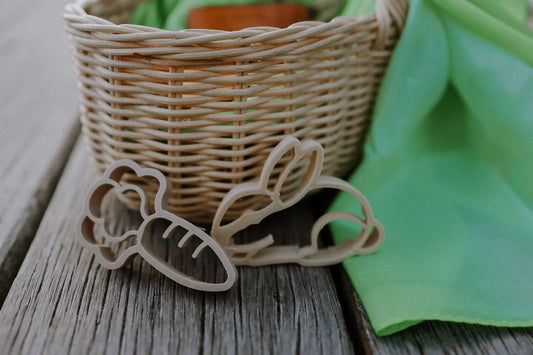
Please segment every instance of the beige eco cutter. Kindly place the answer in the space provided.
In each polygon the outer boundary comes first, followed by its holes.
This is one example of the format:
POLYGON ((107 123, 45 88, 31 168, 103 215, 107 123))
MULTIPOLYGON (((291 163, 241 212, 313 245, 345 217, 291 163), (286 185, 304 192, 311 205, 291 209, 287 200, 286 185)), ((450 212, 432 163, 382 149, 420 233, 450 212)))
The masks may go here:
POLYGON ((211 234, 224 248, 235 264, 255 266, 285 263, 295 263, 306 266, 323 266, 337 263, 354 255, 371 253, 377 250, 383 242, 385 233, 382 225, 374 218, 372 210, 367 200, 359 191, 343 180, 329 176, 321 176, 324 158, 324 149, 317 141, 302 142, 291 136, 286 136, 272 151, 266 161, 259 180, 240 184, 232 188, 219 205, 213 223, 211 234), (364 218, 347 212, 329 212, 320 217, 312 227, 309 244, 301 248, 297 245, 281 246, 271 246, 274 242, 274 237, 269 235, 255 242, 244 244, 236 244, 231 236, 251 225, 259 223, 269 215, 293 206, 311 191, 324 188, 337 189, 349 193, 359 200, 364 218), (331 247, 318 248, 318 234, 328 223, 340 219, 344 219, 358 224, 362 229, 358 236, 331 247), (266 206, 257 210, 248 210, 235 220, 222 225, 223 217, 232 205, 238 200, 253 195, 264 195, 272 201, 266 206), (299 162, 306 157, 310 157, 310 163, 300 190, 283 200, 281 196, 281 187, 299 162), (271 189, 268 184, 274 169, 287 153, 293 154, 271 189))
POLYGON ((191 223, 165 210, 167 193, 172 189, 162 173, 154 169, 142 168, 132 160, 121 160, 112 164, 105 172, 102 178, 97 181, 89 190, 84 203, 83 211, 78 223, 81 233, 81 243, 93 253, 100 264, 107 269, 118 269, 138 254, 160 272, 176 282, 190 288, 205 291, 223 291, 231 288, 237 279, 237 272, 233 264, 219 244, 202 230, 191 223), (216 254, 225 269, 227 277, 225 281, 220 283, 211 283, 199 280, 184 274, 156 255, 152 254, 145 246, 146 231, 151 224, 158 220, 164 220, 171 223, 161 237, 169 238, 176 229, 183 228, 188 232, 177 242, 177 247, 182 248, 194 237, 201 239, 201 242, 192 254, 192 258, 196 258, 209 247, 216 254), (113 188, 120 194, 130 190, 137 192, 140 197, 141 203, 140 211, 143 221, 138 229, 129 231, 118 237, 112 236, 103 228, 105 221, 102 216, 101 209, 104 198, 113 188), (138 186, 132 184, 120 185, 120 178, 127 172, 133 172, 139 177, 151 177, 158 180, 159 186, 154 203, 155 212, 149 215, 145 191, 138 186), (131 238, 135 238, 134 245, 126 248, 117 256, 108 245, 102 244, 98 240, 110 243, 123 243, 131 238))
POLYGON ((238 278, 234 264, 255 266, 284 263, 296 263, 306 266, 320 266, 334 264, 354 255, 371 253, 378 249, 383 242, 385 233, 381 224, 374 218, 372 210, 367 200, 359 191, 343 180, 328 176, 321 176, 324 154, 322 146, 316 141, 301 142, 289 135, 276 146, 266 160, 259 180, 240 184, 232 188, 219 206, 213 222, 211 237, 198 227, 166 210, 167 195, 171 190, 170 184, 161 172, 148 168, 142 168, 132 160, 121 160, 112 164, 98 181, 89 189, 79 221, 80 239, 82 244, 94 254, 97 261, 105 268, 118 269, 138 254, 159 271, 176 282, 190 288, 206 291, 223 291, 232 287, 238 278), (320 217, 312 227, 309 244, 303 247, 296 245, 274 246, 274 237, 269 235, 255 242, 244 244, 234 244, 233 235, 251 225, 261 222, 265 217, 294 205, 311 191, 325 188, 341 190, 351 194, 360 201, 363 218, 348 212, 329 212, 320 217), (194 236, 202 241, 190 256, 196 259, 207 247, 212 250, 225 268, 227 279, 220 283, 205 282, 184 274, 150 251, 145 245, 148 227, 157 220, 163 220, 170 224, 160 237, 167 239, 180 227, 187 231, 177 244, 177 248, 183 248, 194 236), (140 197, 140 211, 143 221, 138 229, 125 232, 120 236, 112 236, 107 232, 101 210, 104 198, 114 188, 118 194, 134 190, 140 197), (341 219, 350 221, 362 227, 359 235, 334 246, 323 248, 318 247, 319 232, 328 224, 341 219), (223 218, 233 203, 242 198, 261 194, 271 200, 265 207, 246 211, 237 219, 222 225, 223 218), (154 202, 154 213, 149 214, 146 195, 142 188, 134 184, 120 185, 121 177, 128 172, 132 172, 139 177, 149 177, 157 179, 159 186, 154 202), (300 189, 286 198, 281 193, 283 185, 298 163, 308 157, 310 162, 300 189), (269 187, 271 175, 287 153, 291 156, 273 186, 269 187), (133 238, 135 243, 116 254, 108 244, 125 242, 133 238))

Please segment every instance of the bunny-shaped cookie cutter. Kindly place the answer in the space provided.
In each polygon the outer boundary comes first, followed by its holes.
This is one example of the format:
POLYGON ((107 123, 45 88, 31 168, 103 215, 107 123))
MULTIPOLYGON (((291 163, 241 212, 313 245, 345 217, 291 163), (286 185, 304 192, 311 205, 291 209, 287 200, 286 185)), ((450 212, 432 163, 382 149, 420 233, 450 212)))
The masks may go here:
POLYGON ((385 235, 384 228, 374 216, 370 205, 364 195, 344 180, 329 176, 321 176, 324 158, 324 150, 320 143, 311 140, 303 142, 292 136, 287 136, 276 146, 267 158, 259 180, 240 184, 232 188, 222 201, 215 215, 210 235, 220 243, 236 265, 246 265, 255 266, 285 263, 295 263, 305 266, 324 266, 338 263, 347 258, 359 254, 366 254, 374 252, 382 245, 385 235), (349 193, 360 202, 363 218, 351 213, 339 211, 326 213, 317 220, 312 227, 309 245, 302 247, 295 245, 274 246, 274 237, 269 235, 255 242, 237 245, 231 236, 251 225, 260 223, 263 219, 272 214, 286 209, 294 205, 314 189, 335 189, 349 193), (327 224, 340 219, 347 220, 359 225, 362 229, 357 238, 349 238, 337 245, 325 248, 318 248, 319 233, 327 224), (245 212, 238 218, 223 225, 224 215, 237 200, 254 195, 264 195, 272 200, 268 205, 258 210, 250 210, 245 212), (301 189, 283 201, 281 191, 283 185, 300 160, 310 156, 310 165, 303 179, 301 189), (269 188, 269 181, 275 167, 287 153, 292 153, 292 157, 280 174, 273 188, 269 188))
POLYGON ((167 196, 171 189, 171 184, 160 171, 149 168, 142 168, 132 160, 119 160, 111 165, 105 172, 103 176, 91 186, 86 197, 83 210, 78 224, 81 244, 92 252, 99 263, 107 269, 116 269, 121 267, 138 254, 160 272, 176 282, 190 288, 205 291, 224 291, 232 287, 237 279, 237 270, 221 246, 212 238, 201 229, 188 221, 165 210, 167 196), (210 248, 219 259, 225 270, 227 277, 224 282, 212 283, 196 279, 179 271, 145 247, 145 238, 150 225, 158 220, 165 220, 169 225, 161 237, 165 239, 170 237, 175 230, 182 228, 188 232, 177 242, 177 247, 182 248, 194 237, 201 239, 201 242, 191 255, 195 260, 205 249, 210 248), (138 229, 129 231, 118 237, 110 235, 105 228, 95 228, 99 226, 104 226, 105 221, 102 215, 101 207, 106 194, 114 187, 118 193, 134 191, 140 196, 141 204, 140 211, 143 221, 138 229), (155 196, 154 207, 155 213, 149 214, 146 195, 143 189, 133 184, 120 185, 120 179, 126 172, 133 172, 139 177, 149 177, 157 179, 159 183, 159 188, 155 196), (99 242, 97 236, 100 240, 115 243, 121 243, 135 237, 135 243, 122 251, 119 255, 115 255, 110 247, 99 242))

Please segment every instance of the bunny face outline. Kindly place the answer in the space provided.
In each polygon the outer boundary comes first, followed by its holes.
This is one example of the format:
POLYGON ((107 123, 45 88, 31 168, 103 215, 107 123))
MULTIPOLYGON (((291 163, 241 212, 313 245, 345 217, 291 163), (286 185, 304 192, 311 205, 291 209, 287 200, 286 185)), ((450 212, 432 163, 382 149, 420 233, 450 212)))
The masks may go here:
POLYGON ((284 263, 296 263, 306 266, 320 266, 334 264, 354 255, 375 252, 384 241, 385 232, 383 226, 374 216, 370 205, 364 195, 344 180, 328 176, 321 176, 324 157, 323 147, 316 141, 300 142, 296 137, 286 136, 272 151, 266 161, 259 180, 238 185, 231 189, 220 204, 214 219, 211 234, 225 249, 231 255, 234 264, 255 266, 284 263), (239 231, 253 224, 257 224, 273 213, 284 210, 294 205, 311 191, 325 188, 345 191, 355 197, 361 204, 363 219, 353 214, 339 211, 326 213, 314 223, 308 245, 301 247, 295 245, 287 246, 271 246, 274 242, 274 237, 269 235, 255 242, 244 244, 235 244, 232 236, 239 231), (356 238, 349 238, 340 244, 327 248, 318 248, 319 231, 326 225, 338 219, 348 220, 361 226, 362 230, 356 238), (258 210, 247 211, 238 218, 222 226, 223 218, 233 203, 242 198, 254 195, 266 195, 272 200, 268 205, 258 210), (280 199, 281 188, 297 163, 311 153, 311 160, 301 188, 286 200, 280 199), (275 166, 286 153, 292 151, 292 158, 281 173, 272 190, 268 189, 268 182, 275 166))
POLYGON ((187 287, 198 290, 215 292, 224 291, 232 287, 237 280, 238 276, 236 268, 221 246, 201 229, 184 219, 166 211, 166 200, 172 187, 170 183, 160 171, 149 168, 142 168, 136 163, 130 160, 119 160, 114 163, 104 172, 103 176, 90 187, 86 195, 81 215, 78 221, 79 233, 79 240, 84 248, 88 249, 95 257, 99 264, 108 269, 118 269, 130 261, 138 254, 156 269, 174 281, 187 287), (163 259, 144 247, 150 224, 159 219, 165 220, 171 223, 161 238, 168 238, 179 227, 187 231, 186 235, 181 238, 178 244, 179 248, 183 248, 187 241, 194 237, 200 238, 202 242, 193 253, 192 258, 196 259, 205 249, 211 249, 224 267, 227 277, 225 281, 216 283, 199 280, 185 274, 170 265, 163 259), (135 244, 126 248, 118 255, 114 254, 111 247, 98 242, 94 227, 98 225, 104 226, 105 221, 101 213, 101 206, 105 196, 114 187, 118 193, 134 191, 139 195, 141 202, 140 211, 143 221, 137 230, 131 230, 118 237, 109 235, 105 228, 101 228, 100 237, 109 242, 120 243, 135 237, 135 244), (154 200, 154 213, 149 215, 146 195, 143 189, 133 184, 120 185, 120 180, 124 173, 132 171, 139 177, 149 177, 156 178, 160 184, 154 200))

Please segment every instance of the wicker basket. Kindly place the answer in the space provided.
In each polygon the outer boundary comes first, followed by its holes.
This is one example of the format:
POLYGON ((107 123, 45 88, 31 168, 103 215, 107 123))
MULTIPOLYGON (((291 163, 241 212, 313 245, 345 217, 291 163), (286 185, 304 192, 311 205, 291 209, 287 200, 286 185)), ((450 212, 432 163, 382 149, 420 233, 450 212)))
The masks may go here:
MULTIPOLYGON (((176 32, 129 24, 115 25, 128 21, 130 13, 138 1, 84 1, 67 5, 64 17, 73 44, 81 95, 81 119, 92 162, 100 172, 118 159, 131 159, 144 166, 158 169, 171 179, 173 189, 168 208, 174 213, 197 223, 211 222, 221 200, 234 185, 258 178, 265 159, 277 143, 286 135, 319 141, 325 149, 324 174, 342 177, 353 169, 359 160, 375 97, 392 51, 401 31, 407 11, 407 0, 377 0, 376 13, 356 18, 338 17, 327 23, 313 21, 297 23, 285 29, 259 27, 232 32, 208 30, 187 30, 176 32)), ((226 216, 233 219, 264 201, 260 196, 241 200, 226 216)), ((281 193, 289 195, 298 188, 305 171, 302 167, 292 172, 281 193)), ((138 199, 132 194, 121 197, 132 208, 138 208, 138 199)), ((148 195, 153 195, 159 186, 149 181, 136 182, 144 184, 148 195)), ((282 166, 270 178, 276 179, 282 166)))

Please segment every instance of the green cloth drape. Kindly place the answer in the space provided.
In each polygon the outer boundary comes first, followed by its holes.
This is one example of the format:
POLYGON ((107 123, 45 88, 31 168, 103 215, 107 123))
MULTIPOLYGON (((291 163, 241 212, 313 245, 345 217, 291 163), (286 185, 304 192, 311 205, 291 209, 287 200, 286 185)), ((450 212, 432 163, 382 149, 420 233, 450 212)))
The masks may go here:
MULTIPOLYGON (((525 25, 527 17, 527 1, 471 0, 413 0, 403 35, 396 49, 380 91, 370 131, 366 140, 364 160, 349 181, 366 195, 388 234, 383 246, 376 254, 351 258, 344 265, 367 311, 377 335, 388 335, 424 320, 456 321, 499 326, 533 326, 533 35, 525 25)), ((337 222, 332 228, 335 240, 340 241, 353 233, 352 226, 337 222)), ((346 196, 340 196, 330 209, 357 210, 357 205, 346 196)))

